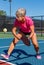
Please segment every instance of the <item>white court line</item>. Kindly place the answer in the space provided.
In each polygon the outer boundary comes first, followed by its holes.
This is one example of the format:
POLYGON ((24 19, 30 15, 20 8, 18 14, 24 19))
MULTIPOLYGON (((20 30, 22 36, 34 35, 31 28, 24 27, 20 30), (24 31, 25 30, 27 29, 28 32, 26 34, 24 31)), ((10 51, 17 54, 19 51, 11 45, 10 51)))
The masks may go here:
POLYGON ((0 38, 1 39, 14 39, 12 38, 0 38))
MULTIPOLYGON (((0 46, 0 48, 8 48, 10 46, 0 46)), ((19 45, 15 45, 18 46, 23 46, 25 44, 17 44, 19 45)), ((42 42, 43 41, 39 42, 37 43, 44 43, 44 41, 42 42)), ((31 44, 32 44, 32 43, 31 42, 31 44)))
POLYGON ((2 62, 4 62, 12 65, 16 65, 18 64, 14 64, 3 60, 0 60, 2 62))
POLYGON ((0 48, 6 48, 10 46, 8 46, 0 46, 0 48))
MULTIPOLYGON (((8 46, 0 46, 0 48, 6 48, 10 46, 8 46)), ((21 46, 25 44, 19 44, 15 46, 21 46)))

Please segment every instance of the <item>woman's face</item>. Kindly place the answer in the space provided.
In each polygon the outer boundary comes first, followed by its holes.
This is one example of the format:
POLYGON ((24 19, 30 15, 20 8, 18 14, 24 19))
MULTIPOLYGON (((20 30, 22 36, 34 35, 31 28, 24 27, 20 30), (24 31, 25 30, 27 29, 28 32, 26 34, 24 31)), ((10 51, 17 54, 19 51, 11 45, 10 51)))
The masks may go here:
POLYGON ((25 17, 23 16, 21 17, 16 17, 18 21, 22 22, 22 24, 25 20, 25 17))

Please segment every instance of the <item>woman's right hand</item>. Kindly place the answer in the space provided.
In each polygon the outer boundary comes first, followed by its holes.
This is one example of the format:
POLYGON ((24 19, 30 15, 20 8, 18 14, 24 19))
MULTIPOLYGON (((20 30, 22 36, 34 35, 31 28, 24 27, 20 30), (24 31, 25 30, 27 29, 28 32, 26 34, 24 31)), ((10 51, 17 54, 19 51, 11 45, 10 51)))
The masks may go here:
POLYGON ((16 38, 20 40, 22 36, 20 33, 19 33, 15 35, 16 38))

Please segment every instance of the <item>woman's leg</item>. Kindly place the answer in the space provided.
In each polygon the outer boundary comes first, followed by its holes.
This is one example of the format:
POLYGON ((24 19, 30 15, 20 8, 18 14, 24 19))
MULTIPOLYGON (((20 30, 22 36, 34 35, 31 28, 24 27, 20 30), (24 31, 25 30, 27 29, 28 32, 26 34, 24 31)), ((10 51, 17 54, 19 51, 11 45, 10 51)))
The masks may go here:
POLYGON ((1 54, 1 56, 2 56, 6 59, 8 59, 13 50, 15 46, 18 42, 19 40, 20 38, 21 40, 22 35, 23 34, 19 32, 17 35, 18 35, 19 39, 18 38, 15 37, 12 42, 8 50, 7 55, 1 54))
MULTIPOLYGON (((19 40, 18 38, 17 40, 16 36, 13 40, 13 41, 10 46, 8 50, 8 54, 9 56, 12 52, 15 46, 19 40)), ((18 35, 18 36, 28 47, 30 44, 30 43, 28 39, 24 34, 20 32, 18 35)))
POLYGON ((32 44, 33 44, 37 54, 39 51, 39 46, 38 45, 36 33, 35 32, 31 39, 32 40, 32 44))
POLYGON ((41 59, 41 57, 39 54, 39 46, 38 45, 36 33, 35 32, 31 39, 32 40, 32 44, 33 44, 37 55, 39 55, 39 56, 36 57, 39 59, 41 59))
POLYGON ((8 55, 10 55, 14 48, 17 43, 18 43, 19 40, 20 38, 21 40, 22 34, 20 31, 17 35, 19 39, 17 39, 16 36, 13 40, 13 41, 10 46, 8 50, 8 55))
POLYGON ((7 53, 8 53, 9 56, 12 52, 15 46, 19 40, 15 37, 11 43, 11 44, 9 48, 7 53))

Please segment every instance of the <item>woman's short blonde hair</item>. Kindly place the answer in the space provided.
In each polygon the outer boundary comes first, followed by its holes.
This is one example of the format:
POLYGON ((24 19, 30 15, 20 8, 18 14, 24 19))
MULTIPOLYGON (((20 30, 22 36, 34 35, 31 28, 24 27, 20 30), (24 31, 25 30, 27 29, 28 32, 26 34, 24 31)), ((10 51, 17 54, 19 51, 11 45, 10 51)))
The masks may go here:
POLYGON ((16 15, 17 17, 21 16, 21 17, 26 15, 26 10, 24 8, 20 8, 16 11, 16 15))

